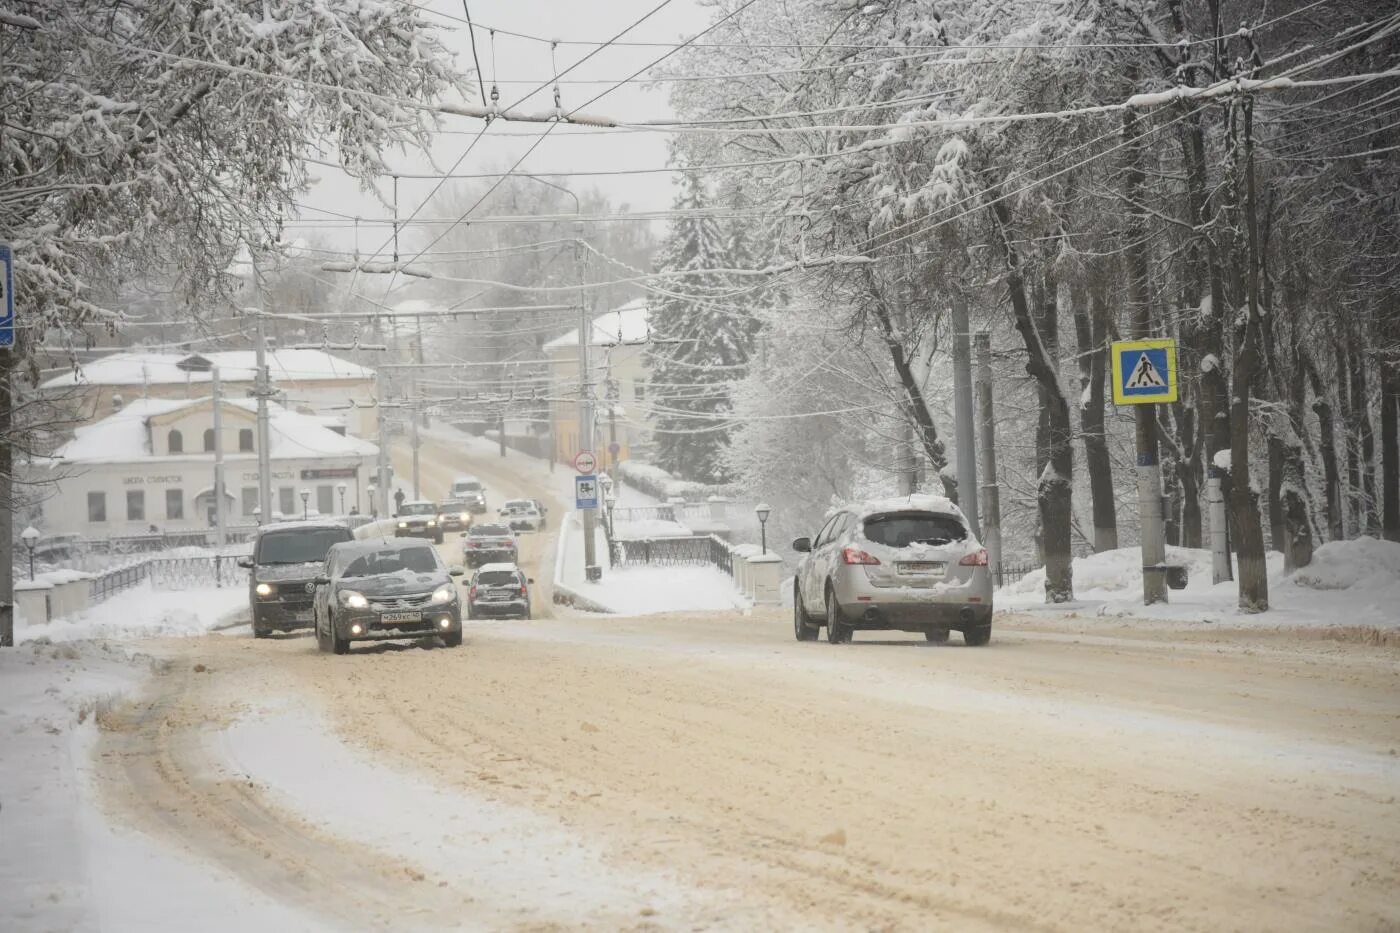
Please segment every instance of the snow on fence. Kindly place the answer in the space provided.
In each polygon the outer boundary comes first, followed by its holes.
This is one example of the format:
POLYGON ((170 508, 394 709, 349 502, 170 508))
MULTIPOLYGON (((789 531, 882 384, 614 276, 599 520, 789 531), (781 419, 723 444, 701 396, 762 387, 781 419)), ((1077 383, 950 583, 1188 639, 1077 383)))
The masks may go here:
POLYGON ((238 566, 238 556, 205 556, 203 557, 153 558, 94 577, 89 582, 89 602, 94 605, 147 580, 153 588, 175 590, 208 585, 221 586, 247 586, 248 571, 238 566))
POLYGON ((706 536, 617 539, 613 541, 613 566, 643 565, 664 566, 687 565, 712 565, 733 576, 733 549, 728 543, 713 535, 706 536))

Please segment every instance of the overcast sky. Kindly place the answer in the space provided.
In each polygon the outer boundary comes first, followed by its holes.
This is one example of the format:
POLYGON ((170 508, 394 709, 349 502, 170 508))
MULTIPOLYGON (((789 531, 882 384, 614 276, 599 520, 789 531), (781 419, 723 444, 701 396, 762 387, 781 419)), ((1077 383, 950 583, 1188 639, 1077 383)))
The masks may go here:
MULTIPOLYGON (((475 23, 561 40, 605 40, 656 7, 661 0, 469 0, 475 23)), ((668 135, 663 133, 586 134, 562 127, 553 131, 519 168, 531 172, 657 167, 666 163, 668 135)), ((488 93, 493 73, 500 84, 502 105, 512 104, 554 74, 548 44, 497 34, 494 63, 489 39, 478 29, 477 46, 488 93)), ((460 173, 506 170, 531 144, 543 125, 499 122, 493 126, 456 170, 460 173)), ((626 202, 635 208, 652 209, 669 206, 673 188, 668 174, 577 179, 570 182, 578 191, 594 186, 610 196, 616 205, 626 202)), ((632 40, 674 42, 689 37, 709 24, 709 13, 695 0, 673 0, 626 36, 632 40)), ((305 203, 365 217, 388 216, 372 196, 360 192, 356 181, 335 170, 316 167, 317 180, 305 203)), ((566 77, 591 81, 623 79, 665 53, 665 48, 607 47, 566 77)), ((633 84, 618 87, 586 109, 631 120, 670 115, 665 87, 649 90, 633 84)), ((449 116, 434 146, 433 157, 444 172, 458 161, 480 126, 479 121, 449 116)), ((467 26, 461 22, 426 13, 427 20, 442 27, 441 40, 455 52, 464 71, 473 65, 467 26)), ((431 192, 435 181, 402 179, 399 189, 401 216, 411 213, 431 192)), ((335 249, 351 249, 354 233, 344 228, 309 228, 298 223, 294 235, 319 238, 335 249)), ((610 84, 561 84, 563 108, 579 107, 610 84)), ((417 153, 390 157, 392 167, 403 172, 434 172, 427 160, 417 153)), ((590 53, 591 46, 560 45, 554 56, 561 71, 590 53)), ((387 235, 383 229, 361 228, 358 247, 365 255, 379 248, 387 235)), ((425 6, 459 19, 463 16, 462 0, 427 0, 425 6)), ((519 105, 528 110, 551 109, 554 101, 549 88, 519 105)), ((422 211, 425 217, 443 212, 432 202, 422 211)), ((322 218, 314 211, 302 211, 302 219, 322 218)))

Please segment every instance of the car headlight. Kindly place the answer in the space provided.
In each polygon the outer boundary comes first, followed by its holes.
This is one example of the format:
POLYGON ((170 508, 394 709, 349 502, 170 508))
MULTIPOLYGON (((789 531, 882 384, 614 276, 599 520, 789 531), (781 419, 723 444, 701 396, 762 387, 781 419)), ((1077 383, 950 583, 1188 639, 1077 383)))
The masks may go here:
POLYGON ((427 526, 431 527, 436 525, 435 521, 431 519, 430 519, 426 522, 427 526))
POLYGON ((406 528, 407 526, 407 522, 401 521, 397 524, 399 528, 406 528))
POLYGON ((343 607, 353 609, 362 609, 367 608, 368 602, 365 596, 355 591, 349 590, 340 590, 338 593, 338 600, 343 607))
POLYGON ((449 603, 455 600, 457 595, 455 587, 451 584, 445 584, 434 591, 431 597, 431 602, 436 605, 440 605, 449 603))
POLYGON ((267 597, 273 594, 273 588, 267 583, 258 583, 255 588, 256 594, 261 597, 267 597))
POLYGON ((468 512, 462 512, 459 516, 459 520, 468 520, 470 516, 468 512))

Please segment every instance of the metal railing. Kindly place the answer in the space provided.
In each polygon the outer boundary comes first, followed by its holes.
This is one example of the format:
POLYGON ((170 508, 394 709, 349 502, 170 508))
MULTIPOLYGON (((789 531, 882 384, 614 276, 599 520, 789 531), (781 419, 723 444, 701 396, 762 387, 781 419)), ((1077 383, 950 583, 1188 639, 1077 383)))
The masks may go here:
POLYGON ((711 565, 733 576, 733 548, 724 540, 714 535, 699 536, 628 539, 613 540, 613 558, 615 566, 644 565, 658 566, 711 565))
POLYGON ((100 603, 119 593, 148 581, 153 589, 177 590, 210 585, 218 587, 246 586, 248 582, 248 571, 238 566, 238 556, 202 556, 178 558, 153 558, 94 577, 89 582, 89 604, 100 603))

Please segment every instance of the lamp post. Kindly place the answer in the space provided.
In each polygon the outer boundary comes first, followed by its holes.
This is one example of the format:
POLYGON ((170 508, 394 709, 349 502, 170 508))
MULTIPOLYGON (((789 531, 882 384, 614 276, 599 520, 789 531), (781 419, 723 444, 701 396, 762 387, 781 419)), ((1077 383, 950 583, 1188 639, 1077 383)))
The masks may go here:
POLYGON ((345 503, 345 497, 348 487, 345 482, 341 482, 337 485, 337 489, 340 499, 340 505, 341 513, 345 514, 346 510, 345 503))
POLYGON ((262 521, 261 507, 254 507, 252 514, 256 525, 261 525, 262 521))
POLYGON ((303 519, 306 520, 309 516, 309 505, 310 491, 304 488, 299 492, 303 503, 303 519))
POLYGON ((605 494, 605 503, 607 512, 609 536, 614 535, 614 519, 613 515, 617 502, 617 496, 609 492, 605 494))
POLYGON ((755 508, 755 512, 760 522, 761 528, 761 552, 766 555, 766 523, 771 512, 771 507, 765 503, 759 503, 755 508))
POLYGON ((378 500, 376 495, 377 487, 373 482, 367 485, 367 492, 371 510, 371 517, 377 520, 378 514, 378 500))
POLYGON ((31 582, 35 579, 35 565, 34 550, 40 535, 39 531, 31 525, 27 527, 22 531, 20 536, 28 551, 29 567, 29 575, 31 582))

